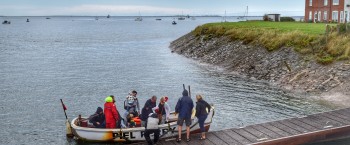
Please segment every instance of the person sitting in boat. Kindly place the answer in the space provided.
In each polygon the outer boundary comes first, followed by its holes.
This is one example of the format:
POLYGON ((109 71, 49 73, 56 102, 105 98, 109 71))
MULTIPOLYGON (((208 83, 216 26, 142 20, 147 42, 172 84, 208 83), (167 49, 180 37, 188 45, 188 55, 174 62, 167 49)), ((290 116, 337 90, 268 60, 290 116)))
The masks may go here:
POLYGON ((116 128, 117 126, 117 122, 120 122, 120 120, 118 112, 116 107, 114 103, 115 102, 114 100, 114 96, 112 95, 110 96, 108 96, 105 100, 106 103, 104 105, 104 110, 105 118, 106 128, 116 128))
POLYGON ((95 113, 88 118, 89 122, 93 124, 94 127, 99 128, 105 128, 105 116, 103 112, 103 109, 100 107, 98 107, 95 113))
POLYGON ((127 115, 127 127, 132 128, 132 127, 136 127, 136 124, 134 120, 133 121, 134 115, 131 113, 127 115))
POLYGON ((157 98, 156 96, 152 96, 152 98, 147 100, 143 108, 142 109, 140 117, 141 121, 141 125, 143 128, 146 124, 146 122, 150 113, 154 113, 153 112, 152 108, 156 107, 156 102, 157 98))
POLYGON ((155 110, 160 110, 158 111, 158 115, 160 122, 160 124, 164 124, 164 123, 169 121, 170 111, 170 107, 167 102, 168 98, 169 97, 165 96, 163 98, 162 96, 158 105, 152 109, 155 113, 155 110))
POLYGON ((158 124, 159 124, 159 122, 158 115, 156 115, 160 112, 155 112, 157 113, 150 113, 148 118, 147 119, 145 128, 145 132, 144 135, 146 140, 148 144, 149 145, 153 145, 157 143, 159 139, 160 132, 158 124), (150 138, 150 134, 154 134, 154 139, 153 142, 150 138))
POLYGON ((129 92, 129 94, 126 98, 125 102, 124 103, 124 109, 125 109, 129 112, 133 113, 134 116, 138 116, 139 111, 140 113, 139 101, 138 103, 137 93, 134 89, 133 92, 132 90, 130 94, 129 92))

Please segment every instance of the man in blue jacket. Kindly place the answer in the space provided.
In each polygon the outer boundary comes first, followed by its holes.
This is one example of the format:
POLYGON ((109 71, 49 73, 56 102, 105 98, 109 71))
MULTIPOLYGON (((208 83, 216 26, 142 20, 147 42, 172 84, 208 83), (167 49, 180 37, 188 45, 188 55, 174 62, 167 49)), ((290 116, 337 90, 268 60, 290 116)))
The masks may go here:
POLYGON ((193 100, 189 97, 188 93, 189 92, 185 89, 182 94, 183 96, 178 101, 175 108, 175 113, 178 113, 178 119, 177 123, 178 127, 178 137, 176 141, 179 142, 181 141, 181 138, 182 126, 185 120, 186 125, 187 141, 188 143, 190 140, 190 130, 191 120, 192 110, 194 106, 193 100))

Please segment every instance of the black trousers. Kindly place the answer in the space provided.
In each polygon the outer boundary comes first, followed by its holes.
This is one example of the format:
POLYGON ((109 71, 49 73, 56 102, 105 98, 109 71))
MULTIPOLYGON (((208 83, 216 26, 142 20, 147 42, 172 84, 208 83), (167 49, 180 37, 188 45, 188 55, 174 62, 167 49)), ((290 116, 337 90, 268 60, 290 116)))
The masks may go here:
POLYGON ((153 144, 158 142, 160 133, 160 130, 158 129, 146 129, 145 132, 145 138, 148 144, 149 145, 153 145, 153 144), (153 142, 150 138, 150 134, 153 134, 154 132, 154 139, 153 142))

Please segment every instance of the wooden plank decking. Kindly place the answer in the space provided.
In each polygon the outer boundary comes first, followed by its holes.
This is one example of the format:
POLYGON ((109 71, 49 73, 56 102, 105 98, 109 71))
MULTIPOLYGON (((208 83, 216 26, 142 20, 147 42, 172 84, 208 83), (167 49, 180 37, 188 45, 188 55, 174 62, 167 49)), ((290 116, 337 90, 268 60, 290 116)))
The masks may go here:
MULTIPOLYGON (((346 108, 329 112, 326 112, 310 115, 304 117, 294 118, 271 122, 247 126, 242 128, 236 128, 217 131, 207 133, 207 140, 198 140, 198 134, 191 135, 191 142, 185 142, 185 135, 183 135, 183 140, 179 143, 176 142, 174 137, 173 139, 162 140, 156 144, 159 145, 227 145, 243 145, 247 144, 258 145, 291 145, 311 143, 346 138, 350 137, 350 108, 346 108)), ((147 143, 136 143, 141 145, 147 143)))

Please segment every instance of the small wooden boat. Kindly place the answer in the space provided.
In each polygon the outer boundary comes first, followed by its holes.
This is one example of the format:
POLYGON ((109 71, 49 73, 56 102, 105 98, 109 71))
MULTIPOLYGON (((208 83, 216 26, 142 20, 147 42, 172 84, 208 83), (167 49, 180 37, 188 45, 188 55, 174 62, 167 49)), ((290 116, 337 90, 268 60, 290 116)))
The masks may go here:
MULTIPOLYGON (((71 123, 72 131, 76 139, 85 141, 98 142, 136 142, 145 141, 144 135, 145 127, 123 128, 112 129, 96 128, 84 127, 78 126, 79 122, 79 119, 78 117, 73 119, 71 123)), ((160 133, 160 139, 173 138, 177 137, 178 134, 177 117, 174 113, 171 113, 169 123, 159 125, 160 133)), ((194 116, 196 111, 192 111, 192 123, 190 127, 190 130, 192 134, 196 133, 200 133, 200 129, 197 118, 194 116)), ((206 120, 204 125, 207 131, 209 130, 212 119, 214 115, 214 107, 213 105, 206 120)), ((184 126, 181 128, 183 129, 182 133, 186 134, 186 127, 184 126)), ((83 120, 87 121, 87 117, 82 117, 80 121, 83 120)))
POLYGON ((172 24, 175 25, 177 24, 176 21, 173 21, 172 24))

